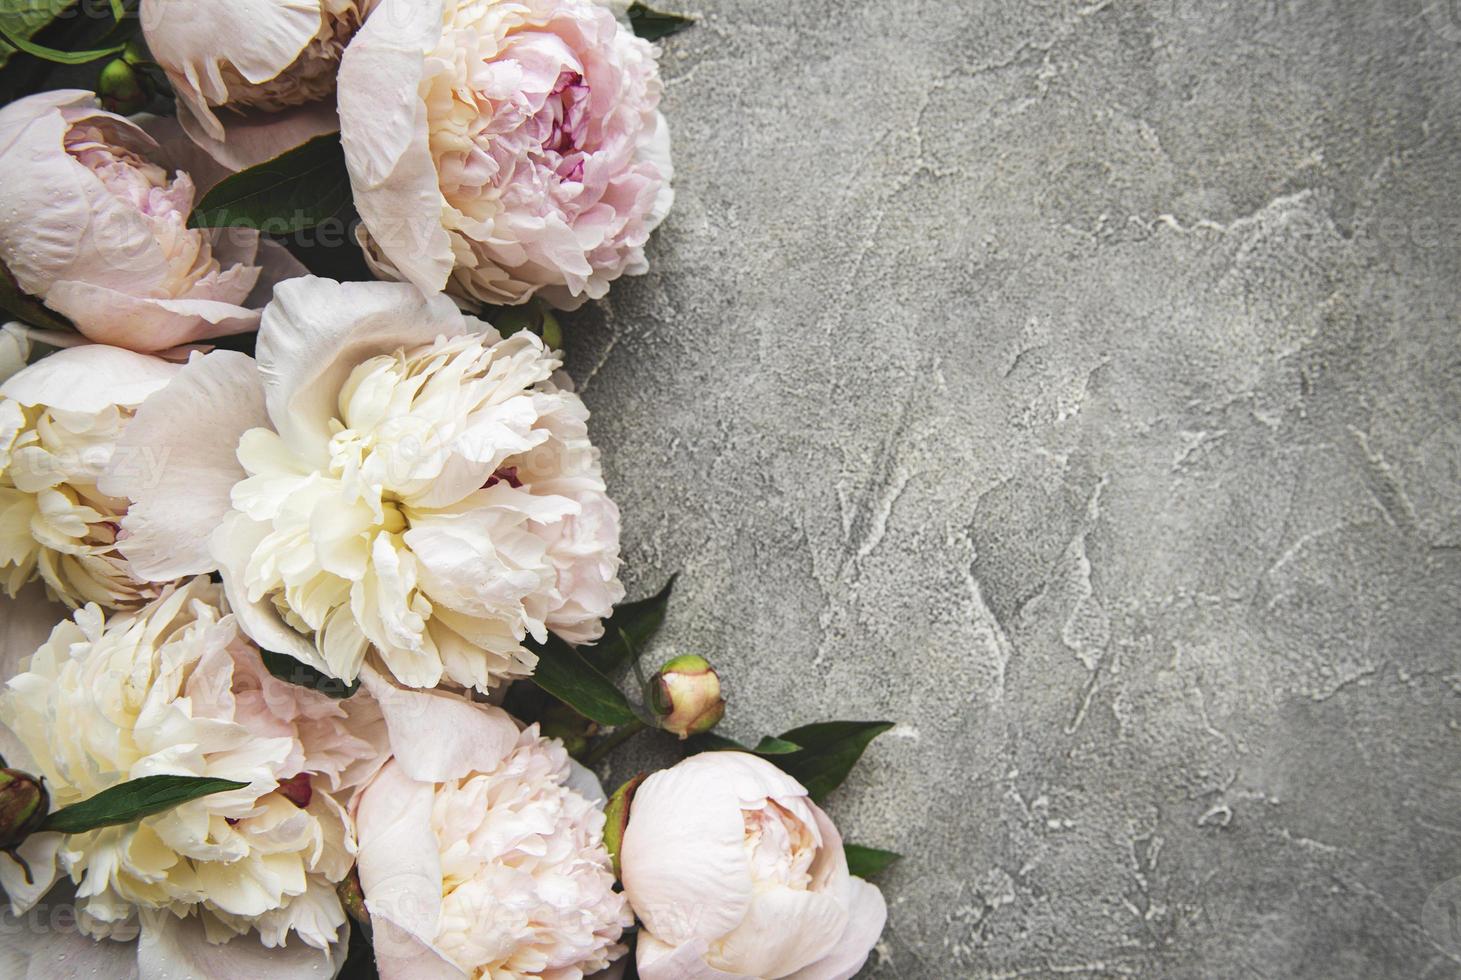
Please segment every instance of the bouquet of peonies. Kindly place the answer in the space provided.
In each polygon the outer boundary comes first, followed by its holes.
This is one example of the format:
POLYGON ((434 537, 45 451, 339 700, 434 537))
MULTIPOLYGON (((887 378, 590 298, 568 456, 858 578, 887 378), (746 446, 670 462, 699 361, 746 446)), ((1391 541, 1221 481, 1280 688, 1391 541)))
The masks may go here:
POLYGON ((645 678, 639 659, 665 617, 671 590, 628 604, 620 581, 619 512, 607 492, 584 406, 562 368, 557 315, 603 296, 616 278, 646 272, 645 242, 672 207, 670 145, 653 42, 688 22, 638 5, 617 11, 592 0, 109 0, 103 10, 55 0, 0 10, 5 105, 0 110, 0 306, 0 521, 0 884, 7 898, 0 976, 59 978, 522 978, 851 978, 865 963, 887 916, 880 890, 864 881, 897 855, 845 843, 820 805, 887 722, 820 722, 745 746, 710 733, 726 710, 718 674, 702 656, 679 655, 645 678), (594 771, 618 745, 645 729, 677 736, 687 758, 605 794, 594 771))

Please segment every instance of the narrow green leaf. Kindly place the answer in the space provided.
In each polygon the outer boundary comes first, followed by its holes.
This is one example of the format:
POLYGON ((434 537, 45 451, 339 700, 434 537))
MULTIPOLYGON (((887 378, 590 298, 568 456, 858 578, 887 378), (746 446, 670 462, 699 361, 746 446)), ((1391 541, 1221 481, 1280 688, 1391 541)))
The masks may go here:
MULTIPOLYGON (((6 35, 29 40, 56 18, 76 4, 76 0, 0 0, 0 32, 6 35)), ((0 67, 7 62, 12 53, 11 48, 0 48, 0 67)))
POLYGON ((286 235, 309 229, 347 212, 353 202, 339 133, 323 134, 274 158, 225 178, 212 188, 197 205, 189 220, 190 227, 218 227, 235 226, 256 228, 274 235, 286 235))
POLYGON ((850 873, 857 877, 868 879, 884 871, 892 864, 901 859, 902 855, 895 852, 846 843, 844 849, 850 873))
POLYGON ((613 683, 569 645, 551 634, 546 644, 532 646, 540 658, 532 679, 538 686, 588 718, 605 725, 625 725, 638 719, 626 696, 613 683))
POLYGON ((605 624, 605 634, 599 642, 583 650, 584 658, 601 672, 610 673, 627 664, 648 646, 664 622, 668 605, 678 574, 672 575, 661 590, 655 596, 618 606, 605 624))
POLYGON ((664 12, 653 9, 640 2, 635 2, 629 6, 627 13, 635 35, 650 41, 655 41, 684 29, 694 23, 693 18, 678 14, 664 12))
POLYGON ((126 11, 122 0, 108 0, 114 19, 121 22, 126 16, 126 11))
POLYGON ((30 325, 54 330, 71 331, 75 328, 68 320, 46 307, 37 299, 22 290, 8 269, 0 262, 0 309, 17 319, 30 325))
POLYGON ((0 38, 13 47, 38 58, 60 64, 73 65, 83 64, 103 58, 116 56, 124 50, 124 45, 92 50, 67 52, 40 45, 22 36, 12 34, 0 26, 0 38))
POLYGON ((801 746, 781 738, 766 736, 759 741, 754 750, 756 754, 764 756, 789 754, 800 750, 801 746))
POLYGON ((50 814, 41 831, 76 834, 106 827, 127 824, 205 796, 246 787, 247 783, 215 778, 167 775, 154 775, 129 781, 103 791, 88 799, 50 814))
POLYGON ((804 785, 814 800, 820 802, 844 781, 874 737, 894 727, 892 722, 835 721, 800 727, 784 733, 779 738, 801 747, 798 751, 777 756, 775 764, 804 785))
POLYGON ((353 696, 360 687, 360 680, 347 684, 340 679, 327 676, 315 668, 288 655, 261 649, 260 654, 262 662, 271 675, 285 682, 312 689, 333 699, 344 699, 353 696))

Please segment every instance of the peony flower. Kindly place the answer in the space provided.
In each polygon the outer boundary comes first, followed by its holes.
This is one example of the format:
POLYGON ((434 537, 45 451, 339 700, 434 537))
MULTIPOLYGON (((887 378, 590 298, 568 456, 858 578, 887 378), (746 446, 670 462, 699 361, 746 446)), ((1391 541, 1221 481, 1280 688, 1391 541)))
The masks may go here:
POLYGON ((368 259, 381 276, 412 282, 429 295, 443 289, 461 298, 502 305, 522 303, 535 294, 566 310, 605 294, 612 279, 647 271, 643 245, 673 203, 668 125, 657 109, 661 91, 653 47, 620 25, 608 9, 590 0, 383 0, 342 58, 338 99, 342 137, 368 259))
MULTIPOLYGON (((156 141, 133 122, 99 109, 94 94, 80 91, 53 91, 24 98, 0 109, 0 166, 7 178, 0 186, 0 258, 21 288, 70 321, 90 340, 141 351, 158 351, 207 338, 256 329, 259 312, 246 304, 257 286, 266 289, 276 272, 262 278, 259 233, 240 229, 205 231, 186 227, 195 197, 194 181, 184 172, 169 174, 156 141)), ((299 269, 280 248, 266 254, 290 273, 299 269)))
POLYGON ((95 486, 105 467, 135 468, 141 481, 154 480, 160 461, 153 446, 117 459, 116 442, 138 406, 147 396, 164 387, 180 370, 179 366, 151 357, 99 344, 59 351, 19 371, 0 387, 0 574, 5 592, 13 598, 27 582, 40 578, 54 597, 73 608, 91 601, 109 608, 135 608, 155 598, 163 587, 135 574, 117 549, 117 535, 128 501, 104 494, 95 486))
POLYGON ((887 918, 883 898, 876 887, 849 875, 840 835, 826 814, 812 802, 801 785, 765 760, 746 753, 709 751, 649 776, 634 794, 620 852, 624 890, 642 923, 636 959, 643 980, 732 980, 737 977, 807 980, 848 980, 862 967, 887 918))
POLYGON ((618 580, 618 512, 605 493, 597 453, 587 438, 585 406, 553 380, 560 363, 527 331, 503 339, 485 323, 463 315, 443 295, 427 299, 409 285, 300 278, 283 283, 266 311, 258 342, 258 361, 224 350, 197 357, 141 408, 122 445, 174 447, 166 479, 149 484, 133 474, 108 474, 107 491, 131 499, 121 550, 143 574, 162 579, 220 569, 230 602, 246 631, 265 648, 290 653, 337 678, 355 679, 370 654, 407 687, 432 687, 442 681, 486 691, 501 680, 530 675, 537 659, 522 643, 528 635, 543 642, 550 628, 571 642, 594 640, 623 589, 618 580))
MULTIPOLYGON (((126 780, 160 774, 218 777, 247 784, 242 788, 207 796, 139 821, 75 835, 40 834, 29 840, 30 882, 12 859, 0 859, 0 877, 17 916, 23 914, 62 872, 75 885, 79 929, 93 938, 127 940, 140 934, 139 963, 172 964, 192 974, 199 965, 253 957, 259 945, 274 948, 292 940, 329 952, 346 920, 334 887, 350 870, 355 849, 350 820, 333 794, 349 785, 348 770, 377 753, 374 745, 349 733, 345 708, 323 695, 273 678, 222 603, 221 589, 199 577, 167 591, 138 612, 107 617, 92 604, 57 626, 0 693, 0 719, 23 750, 26 768, 43 776, 54 808, 70 805, 126 780), (225 944, 247 932, 233 953, 197 951, 198 943, 225 944)), ((206 967, 203 976, 245 976, 206 967)))
MULTIPOLYGON (((602 794, 592 776, 569 759, 560 742, 541 738, 535 725, 520 732, 501 710, 456 698, 454 713, 461 725, 434 725, 435 740, 427 741, 402 721, 412 713, 409 703, 388 709, 395 757, 358 796, 355 806, 360 844, 359 875, 373 927, 376 958, 382 980, 417 980, 424 977, 511 980, 542 977, 576 980, 604 968, 625 952, 617 940, 633 920, 623 896, 614 890, 614 877, 602 839, 602 794), (459 756, 444 767, 439 760, 443 741, 459 756), (573 786, 586 775, 592 786, 587 796, 573 786)), ((434 714, 451 695, 411 694, 417 714, 434 714)))
POLYGON ((315 136, 338 129, 334 104, 337 73, 342 53, 375 4, 373 0, 245 0, 241 2, 201 4, 193 0, 142 0, 139 15, 150 53, 166 73, 178 99, 179 121, 198 144, 231 169, 241 169, 271 158, 315 136))

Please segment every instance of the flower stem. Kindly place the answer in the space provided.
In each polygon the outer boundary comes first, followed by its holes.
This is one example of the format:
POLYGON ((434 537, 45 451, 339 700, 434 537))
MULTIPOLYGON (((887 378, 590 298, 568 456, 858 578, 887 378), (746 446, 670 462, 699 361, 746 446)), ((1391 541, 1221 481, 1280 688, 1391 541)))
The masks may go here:
POLYGON ((591 768, 600 762, 611 752, 620 745, 627 741, 646 727, 642 721, 637 719, 619 727, 595 744, 582 758, 582 764, 591 768))

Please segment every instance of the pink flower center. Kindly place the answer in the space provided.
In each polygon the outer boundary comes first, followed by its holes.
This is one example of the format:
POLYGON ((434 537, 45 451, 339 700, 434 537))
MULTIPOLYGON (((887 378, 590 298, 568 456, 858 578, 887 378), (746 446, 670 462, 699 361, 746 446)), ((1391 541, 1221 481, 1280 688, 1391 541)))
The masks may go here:
POLYGON ((590 90, 579 72, 565 70, 561 72, 542 110, 550 115, 550 129, 542 144, 543 151, 558 154, 568 166, 565 170, 561 165, 558 174, 563 180, 577 181, 582 179, 584 158, 580 155, 570 162, 566 159, 584 149, 584 139, 587 131, 590 90))
POLYGON ((312 799, 312 788, 309 773, 300 773, 278 783, 278 792, 287 799, 301 809, 307 808, 312 799))

